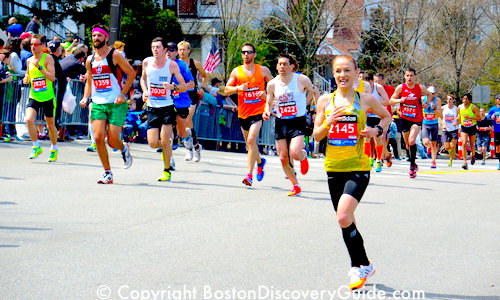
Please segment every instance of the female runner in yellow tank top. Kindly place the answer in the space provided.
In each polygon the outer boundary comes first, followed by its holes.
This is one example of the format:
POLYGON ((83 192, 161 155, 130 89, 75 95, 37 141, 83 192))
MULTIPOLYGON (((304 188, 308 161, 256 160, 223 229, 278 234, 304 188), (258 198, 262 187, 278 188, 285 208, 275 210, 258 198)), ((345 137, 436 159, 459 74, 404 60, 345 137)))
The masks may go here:
POLYGON ((357 289, 363 287, 367 278, 375 273, 375 269, 368 259, 364 247, 362 238, 355 224, 354 212, 365 191, 369 181, 371 167, 369 158, 364 152, 364 138, 370 138, 380 136, 385 132, 393 119, 388 112, 371 94, 359 93, 354 90, 354 84, 357 78, 358 72, 356 61, 349 55, 339 55, 333 61, 333 74, 338 87, 334 93, 319 97, 313 135, 316 141, 327 137, 327 145, 325 161, 325 166, 328 176, 328 183, 332 201, 336 212, 338 222, 342 230, 343 237, 351 259, 351 268, 349 272, 351 289, 357 289), (380 124, 373 128, 366 126, 366 113, 369 109, 381 117, 380 124))

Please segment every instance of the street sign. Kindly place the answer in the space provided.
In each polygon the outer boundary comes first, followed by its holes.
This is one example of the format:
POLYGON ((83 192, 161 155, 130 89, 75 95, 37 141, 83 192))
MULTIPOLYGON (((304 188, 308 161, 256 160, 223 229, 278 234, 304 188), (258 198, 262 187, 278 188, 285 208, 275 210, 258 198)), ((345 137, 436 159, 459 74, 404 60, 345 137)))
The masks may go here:
POLYGON ((474 87, 473 92, 473 103, 490 103, 490 99, 491 89, 489 85, 478 85, 474 87))

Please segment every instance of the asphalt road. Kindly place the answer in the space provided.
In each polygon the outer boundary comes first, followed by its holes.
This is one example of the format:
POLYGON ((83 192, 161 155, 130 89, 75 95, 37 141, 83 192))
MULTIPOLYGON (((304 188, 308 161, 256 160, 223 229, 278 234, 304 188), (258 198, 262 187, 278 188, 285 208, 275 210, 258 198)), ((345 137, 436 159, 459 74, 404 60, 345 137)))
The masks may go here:
POLYGON ((369 256, 378 270, 362 293, 347 293, 349 260, 327 191, 326 176, 320 159, 311 160, 311 170, 306 176, 298 175, 303 190, 302 197, 287 197, 290 184, 285 178, 277 156, 269 157, 264 180, 249 188, 240 183, 246 171, 246 154, 203 151, 201 163, 184 162, 182 149, 173 152, 178 165, 171 182, 156 182, 162 170, 160 155, 145 145, 132 144, 133 166, 127 170, 122 169, 121 155, 109 152, 116 182, 112 185, 99 185, 95 183, 102 171, 97 154, 85 152, 86 143, 61 143, 58 163, 48 163, 48 142, 42 142, 45 151, 37 160, 29 160, 30 143, 0 143, 0 299, 347 299, 382 299, 381 295, 413 299, 486 299, 500 299, 500 171, 496 171, 497 161, 489 160, 486 166, 474 165, 464 172, 459 161, 447 168, 445 160, 439 160, 436 172, 431 172, 429 160, 419 160, 420 171, 416 179, 408 178, 408 163, 400 161, 378 173, 372 172, 371 183, 357 211, 357 222, 369 256))

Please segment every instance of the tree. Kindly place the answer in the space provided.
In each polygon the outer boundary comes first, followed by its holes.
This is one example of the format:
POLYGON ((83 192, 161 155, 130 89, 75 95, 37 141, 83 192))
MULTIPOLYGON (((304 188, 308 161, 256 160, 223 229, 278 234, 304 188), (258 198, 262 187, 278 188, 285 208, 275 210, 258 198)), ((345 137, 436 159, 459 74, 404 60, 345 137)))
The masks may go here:
MULTIPOLYGON (((44 23, 56 22, 56 23, 60 22, 66 18, 82 14, 82 1, 74 0, 46 0, 46 2, 48 9, 42 9, 41 6, 40 1, 33 1, 33 4, 30 6, 22 2, 14 0, 5 0, 5 2, 11 3, 29 10, 33 15, 37 15, 44 23)), ((86 2, 92 2, 91 0, 86 2)))
MULTIPOLYGON (((296 0, 292 1, 286 1, 285 6, 281 6, 280 1, 273 1, 277 7, 278 12, 270 16, 265 22, 265 28, 270 43, 278 44, 278 48, 293 49, 292 53, 296 55, 302 63, 302 71, 307 75, 311 74, 316 65, 316 55, 318 50, 327 37, 328 33, 332 31, 336 25, 340 24, 342 20, 362 11, 362 7, 356 7, 356 5, 348 6, 348 0, 296 0)), ((353 3, 360 1, 349 1, 353 3)))
MULTIPOLYGON (((166 9, 161 9, 156 6, 154 1, 150 0, 121 0, 122 10, 120 40, 126 43, 126 51, 128 58, 141 59, 151 55, 150 44, 152 39, 159 36, 169 41, 177 42, 181 41, 183 36, 181 27, 174 12, 166 9)), ((83 14, 88 17, 82 18, 76 18, 76 22, 83 23, 87 28, 87 32, 88 40, 90 40, 90 32, 92 25, 99 23, 105 25, 109 25, 109 14, 110 0, 99 0, 94 7, 83 7, 83 14)))
POLYGON ((394 60, 390 52, 390 43, 395 46, 397 43, 391 33, 392 26, 390 20, 390 13, 385 11, 379 4, 370 14, 370 28, 362 33, 361 39, 361 52, 358 61, 359 67, 363 70, 371 71, 374 73, 380 72, 384 74, 387 79, 392 76, 388 75, 394 73, 399 66, 398 65, 396 60, 394 60))

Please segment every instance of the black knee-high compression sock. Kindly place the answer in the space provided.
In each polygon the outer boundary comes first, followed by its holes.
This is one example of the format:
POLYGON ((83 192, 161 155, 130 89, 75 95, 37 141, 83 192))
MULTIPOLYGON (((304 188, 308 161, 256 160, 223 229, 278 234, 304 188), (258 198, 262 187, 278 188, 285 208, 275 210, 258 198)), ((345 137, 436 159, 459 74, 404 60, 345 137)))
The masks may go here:
POLYGON ((411 164, 415 164, 416 155, 417 151, 417 146, 416 144, 414 145, 410 145, 410 160, 411 164))
POLYGON ((361 267, 359 266, 364 265, 366 266, 370 264, 366 254, 364 246, 363 240, 354 223, 346 228, 342 228, 342 232, 344 241, 348 250, 351 260, 351 266, 361 267))
POLYGON ((198 146, 198 138, 197 140, 196 132, 194 128, 191 128, 191 135, 193 143, 193 144, 195 147, 196 149, 198 146))

